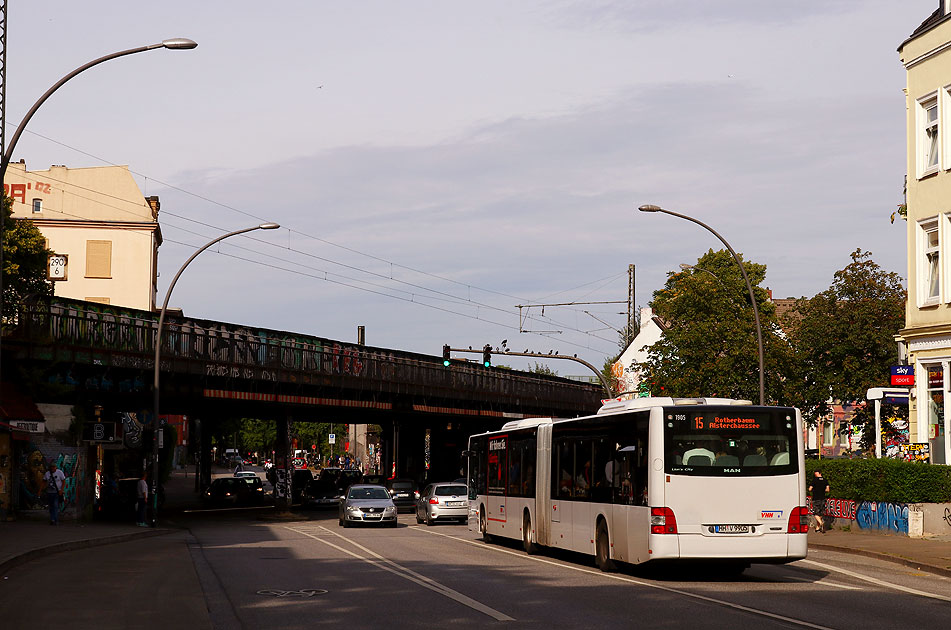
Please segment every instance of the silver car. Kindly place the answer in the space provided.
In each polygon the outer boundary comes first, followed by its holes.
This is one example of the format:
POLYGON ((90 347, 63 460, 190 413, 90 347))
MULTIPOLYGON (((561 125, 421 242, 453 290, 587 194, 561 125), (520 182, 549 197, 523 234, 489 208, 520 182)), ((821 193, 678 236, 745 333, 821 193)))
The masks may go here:
POLYGON ((347 527, 355 523, 378 523, 393 527, 397 527, 397 509, 385 487, 379 485, 363 484, 356 484, 349 487, 344 498, 340 503, 339 514, 339 526, 347 527))
POLYGON ((468 517, 468 497, 466 485, 453 482, 432 483, 423 490, 416 506, 416 517, 417 523, 425 523, 431 526, 437 521, 454 520, 465 523, 468 517))

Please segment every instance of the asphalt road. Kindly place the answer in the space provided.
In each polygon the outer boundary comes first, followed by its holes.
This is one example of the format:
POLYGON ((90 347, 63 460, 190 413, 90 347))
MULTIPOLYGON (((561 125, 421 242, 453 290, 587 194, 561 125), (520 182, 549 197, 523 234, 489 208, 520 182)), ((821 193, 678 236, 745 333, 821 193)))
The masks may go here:
POLYGON ((509 624, 532 628, 625 628, 629 627, 724 628, 832 628, 945 627, 951 624, 951 580, 883 562, 844 554, 813 551, 807 560, 784 566, 755 565, 738 577, 681 566, 662 571, 628 567, 613 575, 599 572, 588 557, 562 553, 525 554, 518 544, 484 544, 479 534, 457 525, 418 526, 412 515, 401 515, 399 528, 339 528, 334 511, 304 513, 310 520, 293 522, 264 522, 243 518, 229 522, 197 519, 189 525, 199 545, 192 548, 206 594, 219 603, 210 616, 217 627, 298 628, 342 623, 348 628, 478 626, 509 624))
POLYGON ((413 515, 401 514, 399 528, 339 528, 335 510, 301 512, 295 520, 275 520, 266 509, 185 513, 176 518, 182 533, 57 554, 15 568, 0 585, 3 627, 143 628, 305 628, 334 625, 340 629, 503 626, 524 628, 835 628, 948 627, 951 623, 951 580, 877 560, 832 552, 812 551, 806 560, 783 566, 756 565, 737 577, 680 565, 664 570, 628 567, 613 575, 599 572, 589 557, 557 552, 528 556, 517 543, 487 544, 463 525, 416 525, 413 515), (52 590, 54 605, 44 605, 52 590))

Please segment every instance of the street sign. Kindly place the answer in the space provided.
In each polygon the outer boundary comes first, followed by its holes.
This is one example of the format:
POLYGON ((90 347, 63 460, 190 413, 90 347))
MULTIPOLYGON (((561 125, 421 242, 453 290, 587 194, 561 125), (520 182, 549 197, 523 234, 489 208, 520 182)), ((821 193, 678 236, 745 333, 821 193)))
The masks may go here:
POLYGON ((891 376, 890 383, 891 386, 914 386, 914 367, 910 365, 902 365, 900 366, 891 366, 890 371, 891 376))
POLYGON ((116 423, 112 422, 96 422, 83 425, 83 439, 87 441, 96 442, 112 442, 116 441, 116 423))
POLYGON ((330 435, 329 433, 329 444, 335 444, 335 434, 331 433, 330 435))

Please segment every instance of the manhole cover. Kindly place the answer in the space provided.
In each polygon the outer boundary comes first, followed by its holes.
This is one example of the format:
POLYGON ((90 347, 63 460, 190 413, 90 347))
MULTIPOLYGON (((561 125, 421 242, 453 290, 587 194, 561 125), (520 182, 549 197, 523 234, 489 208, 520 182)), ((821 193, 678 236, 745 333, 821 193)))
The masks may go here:
POLYGON ((257 594, 268 596, 283 598, 284 597, 301 597, 299 598, 312 597, 318 595, 326 594, 328 591, 324 589, 309 589, 289 590, 267 589, 257 591, 257 594))

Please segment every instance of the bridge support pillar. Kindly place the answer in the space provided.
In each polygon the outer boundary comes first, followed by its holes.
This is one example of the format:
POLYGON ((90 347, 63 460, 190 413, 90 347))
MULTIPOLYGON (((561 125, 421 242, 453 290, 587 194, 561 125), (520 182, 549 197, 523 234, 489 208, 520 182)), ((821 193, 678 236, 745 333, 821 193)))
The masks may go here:
POLYGON ((203 430, 203 422, 198 418, 195 422, 198 444, 198 473, 196 476, 196 490, 199 491, 210 486, 212 477, 212 465, 213 467, 210 433, 203 430))
POLYGON ((292 486, 293 468, 290 453, 289 427, 290 423, 289 417, 276 418, 276 445, 274 467, 274 494, 275 506, 279 514, 289 512, 292 502, 292 486))

